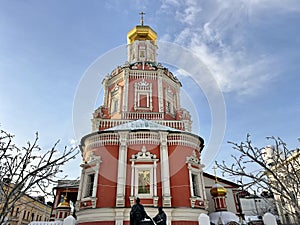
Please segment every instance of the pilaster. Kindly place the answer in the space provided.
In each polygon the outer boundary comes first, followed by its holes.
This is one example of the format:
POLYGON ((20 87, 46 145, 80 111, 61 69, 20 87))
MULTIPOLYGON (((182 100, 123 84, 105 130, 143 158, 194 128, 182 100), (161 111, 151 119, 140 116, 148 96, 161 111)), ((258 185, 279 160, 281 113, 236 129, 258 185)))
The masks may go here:
POLYGON ((170 182, 169 163, 168 151, 167 140, 168 132, 159 132, 160 136, 160 145, 161 165, 161 171, 162 187, 163 207, 171 207, 170 182))
POLYGON ((129 78, 129 71, 127 67, 124 71, 124 88, 123 95, 122 108, 122 112, 127 112, 128 110, 128 94, 129 78))
POLYGON ((118 171, 117 184, 117 190, 116 203, 116 207, 124 207, 125 205, 125 194, 126 174, 126 165, 127 145, 127 141, 128 131, 124 132, 119 132, 119 138, 120 142, 119 149, 118 171))
POLYGON ((158 80, 157 78, 158 86, 158 104, 159 112, 164 112, 163 101, 163 95, 162 80, 162 71, 160 68, 158 71, 158 80))
POLYGON ((108 77, 105 77, 102 82, 102 83, 104 90, 104 97, 103 102, 104 106, 108 107, 107 106, 108 89, 107 85, 108 79, 108 77))

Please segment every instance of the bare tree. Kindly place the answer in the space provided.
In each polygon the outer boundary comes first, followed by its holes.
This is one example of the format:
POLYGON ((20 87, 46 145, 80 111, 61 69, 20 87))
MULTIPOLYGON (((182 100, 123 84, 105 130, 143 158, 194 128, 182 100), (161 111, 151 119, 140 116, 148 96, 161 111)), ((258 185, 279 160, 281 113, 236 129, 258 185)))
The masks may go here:
POLYGON ((266 146, 260 148, 253 146, 249 135, 247 135, 246 141, 239 143, 229 142, 238 153, 237 155, 231 155, 234 163, 230 163, 223 161, 221 163, 216 162, 217 166, 224 172, 222 173, 239 178, 239 181, 245 189, 249 188, 259 193, 266 190, 274 194, 278 212, 282 217, 287 215, 295 221, 288 221, 291 223, 300 224, 300 202, 298 199, 300 196, 300 149, 290 150, 288 149, 286 144, 281 138, 269 137, 266 138, 272 142, 272 145, 266 146))
POLYGON ((57 150, 58 140, 51 149, 45 150, 41 149, 38 144, 38 136, 37 132, 33 142, 28 142, 26 146, 19 148, 14 142, 14 136, 2 129, 0 132, 0 207, 0 224, 2 224, 8 214, 18 203, 18 201, 23 195, 30 194, 37 192, 46 196, 46 195, 50 194, 49 186, 59 179, 58 174, 63 171, 59 168, 72 159, 74 159, 78 152, 77 148, 71 148, 65 147, 62 152, 57 150))

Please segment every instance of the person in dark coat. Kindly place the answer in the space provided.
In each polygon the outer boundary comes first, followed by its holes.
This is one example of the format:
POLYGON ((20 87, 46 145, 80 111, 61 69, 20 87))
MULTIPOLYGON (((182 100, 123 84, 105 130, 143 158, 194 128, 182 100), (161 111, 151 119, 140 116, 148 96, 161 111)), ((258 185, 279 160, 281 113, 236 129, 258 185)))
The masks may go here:
POLYGON ((149 218, 145 211, 144 207, 141 203, 140 205, 140 199, 138 198, 136 198, 136 204, 132 206, 130 213, 130 225, 139 225, 141 221, 142 221, 146 218, 149 218))
POLYGON ((158 213, 153 219, 157 225, 166 225, 167 217, 164 211, 163 211, 162 207, 159 207, 158 209, 158 213))

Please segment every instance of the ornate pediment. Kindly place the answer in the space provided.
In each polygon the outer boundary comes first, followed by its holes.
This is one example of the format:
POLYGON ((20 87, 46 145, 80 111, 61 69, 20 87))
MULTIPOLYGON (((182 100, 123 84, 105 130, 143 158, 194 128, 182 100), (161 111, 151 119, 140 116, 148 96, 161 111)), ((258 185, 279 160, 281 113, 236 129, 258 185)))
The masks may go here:
POLYGON ((141 81, 136 83, 138 87, 149 87, 150 85, 150 83, 146 82, 143 78, 141 81))
POLYGON ((155 154, 151 154, 153 153, 147 151, 145 146, 144 145, 141 149, 141 151, 136 154, 132 155, 131 160, 132 161, 156 161, 159 159, 157 159, 155 154))
POLYGON ((190 164, 199 166, 200 164, 200 158, 197 157, 196 150, 194 150, 191 156, 186 157, 186 163, 189 163, 190 164))

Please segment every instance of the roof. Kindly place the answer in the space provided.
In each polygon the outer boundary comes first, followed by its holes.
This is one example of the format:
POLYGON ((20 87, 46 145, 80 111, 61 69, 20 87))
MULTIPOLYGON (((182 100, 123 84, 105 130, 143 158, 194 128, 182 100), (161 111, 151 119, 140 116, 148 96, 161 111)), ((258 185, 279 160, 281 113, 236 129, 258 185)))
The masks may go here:
POLYGON ((217 212, 213 212, 209 214, 210 220, 211 222, 215 224, 219 224, 220 218, 222 222, 222 224, 226 224, 233 221, 238 223, 239 225, 239 217, 232 212, 228 211, 221 211, 217 212))
POLYGON ((156 41, 157 39, 157 35, 155 31, 149 26, 139 25, 138 25, 133 28, 133 29, 128 32, 127 36, 127 40, 128 44, 130 44, 137 40, 145 40, 156 41))
POLYGON ((56 189, 68 187, 70 188, 71 187, 79 187, 80 180, 79 179, 77 180, 58 180, 57 186, 53 188, 56 189))
MULTIPOLYGON (((242 186, 234 182, 224 179, 220 177, 217 177, 218 181, 225 184, 234 188, 238 188, 242 186)), ((204 171, 203 176, 210 179, 215 180, 215 176, 210 174, 206 172, 205 173, 204 171)))
POLYGON ((175 129, 167 126, 161 125, 151 121, 143 119, 141 119, 133 121, 123 124, 113 127, 104 130, 107 131, 118 131, 127 130, 125 131, 132 130, 130 131, 137 130, 146 130, 165 131, 169 131, 182 132, 181 130, 175 129))
POLYGON ((176 133, 187 134, 195 137, 199 139, 200 141, 200 150, 202 150, 204 146, 204 139, 199 136, 195 134, 185 131, 162 125, 159 124, 145 119, 140 119, 138 120, 132 121, 116 126, 107 129, 94 132, 82 137, 80 147, 81 151, 83 150, 82 146, 85 146, 85 142, 86 138, 102 133, 106 133, 124 131, 131 131, 129 132, 141 131, 145 130, 146 131, 152 131, 156 132, 163 131, 176 133))

